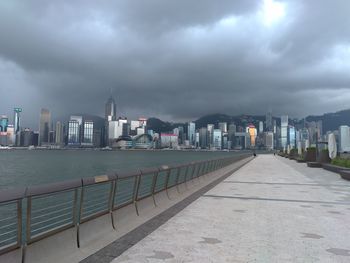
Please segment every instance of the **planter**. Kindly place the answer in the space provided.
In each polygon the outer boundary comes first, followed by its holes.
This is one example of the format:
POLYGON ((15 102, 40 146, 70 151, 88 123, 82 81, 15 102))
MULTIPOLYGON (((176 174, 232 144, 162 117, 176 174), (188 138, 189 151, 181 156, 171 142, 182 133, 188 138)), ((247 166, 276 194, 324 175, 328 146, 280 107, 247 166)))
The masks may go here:
POLYGON ((306 153, 305 156, 305 161, 310 162, 316 162, 316 149, 314 148, 308 148, 306 153))
POLYGON ((350 168, 348 168, 326 163, 328 164, 322 164, 323 169, 333 172, 338 173, 340 173, 340 171, 350 171, 350 168))
POLYGON ((321 168, 322 166, 322 164, 318 162, 307 162, 307 166, 311 168, 321 168))
POLYGON ((346 180, 349 180, 350 182, 350 170, 340 170, 339 173, 342 178, 346 180))
POLYGON ((323 163, 330 163, 331 161, 331 159, 329 157, 329 152, 327 151, 321 151, 318 157, 318 162, 323 163))

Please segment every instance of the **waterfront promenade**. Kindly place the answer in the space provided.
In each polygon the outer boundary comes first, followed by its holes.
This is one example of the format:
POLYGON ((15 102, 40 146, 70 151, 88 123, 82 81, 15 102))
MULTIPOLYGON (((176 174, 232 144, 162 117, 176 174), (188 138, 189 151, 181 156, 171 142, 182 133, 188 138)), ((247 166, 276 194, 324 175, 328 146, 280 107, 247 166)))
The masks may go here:
MULTIPOLYGON (((147 236, 128 249, 122 252, 111 262, 115 263, 136 262, 317 262, 350 262, 350 183, 341 179, 338 174, 326 171, 320 168, 309 168, 305 165, 278 156, 268 155, 260 155, 247 164, 193 202, 147 236)), ((113 256, 113 244, 107 248, 113 256)), ((91 257, 91 262, 99 262, 97 257, 91 257)), ((89 262, 89 258, 84 261, 89 262)))

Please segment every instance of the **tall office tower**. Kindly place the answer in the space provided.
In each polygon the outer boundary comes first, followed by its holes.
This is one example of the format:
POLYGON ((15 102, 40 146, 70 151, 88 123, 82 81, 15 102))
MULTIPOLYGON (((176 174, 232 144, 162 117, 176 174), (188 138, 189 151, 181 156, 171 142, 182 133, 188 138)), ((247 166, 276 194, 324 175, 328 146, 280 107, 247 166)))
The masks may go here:
POLYGON ((228 148, 232 149, 234 147, 235 137, 236 129, 236 125, 232 123, 229 125, 228 132, 228 140, 230 143, 230 147, 228 148))
POLYGON ((219 128, 222 132, 223 133, 227 133, 227 123, 225 122, 222 122, 218 123, 219 128))
POLYGON ((203 149, 206 149, 208 146, 208 132, 207 128, 204 127, 199 129, 199 147, 203 149))
POLYGON ((56 127, 55 131, 56 129, 55 140, 55 144, 59 145, 63 145, 64 143, 64 128, 63 124, 59 121, 56 122, 56 127))
POLYGON ((184 131, 184 127, 182 126, 180 126, 178 127, 179 131, 179 144, 184 144, 184 143, 186 139, 185 133, 184 131))
POLYGON ((196 140, 195 129, 196 129, 195 124, 194 122, 190 122, 189 124, 188 122, 188 139, 190 143, 190 145, 195 145, 196 140))
POLYGON ((93 135, 94 125, 93 121, 91 121, 85 120, 83 124, 83 130, 82 143, 80 143, 84 146, 88 146, 92 147, 93 145, 93 135))
POLYGON ((14 108, 14 132, 15 134, 20 131, 20 125, 21 121, 20 114, 22 111, 22 109, 20 108, 14 108))
POLYGON ((47 109, 41 109, 40 117, 39 134, 39 145, 43 145, 51 143, 50 142, 49 133, 50 131, 51 115, 49 110, 47 109))
POLYGON ((267 111, 266 118, 266 130, 268 131, 272 131, 273 133, 273 124, 272 113, 270 110, 268 113, 267 111))
POLYGON ((251 147, 255 147, 256 144, 257 130, 254 125, 250 124, 252 125, 248 125, 248 127, 246 127, 246 133, 248 133, 250 138, 250 145, 251 147))
POLYGON ((295 148, 296 148, 296 131, 294 126, 289 125, 288 138, 289 144, 292 149, 295 148))
POLYGON ((114 99, 111 95, 110 97, 107 101, 105 105, 105 120, 109 121, 113 121, 116 120, 116 104, 114 99))
POLYGON ((6 115, 2 115, 0 118, 0 131, 1 133, 5 133, 7 132, 8 122, 8 117, 6 115))
POLYGON ((219 129, 214 129, 213 132, 213 147, 218 150, 221 150, 222 148, 222 131, 219 129))
POLYGON ((116 104, 114 99, 111 94, 105 105, 105 143, 103 144, 108 145, 109 143, 109 122, 114 121, 116 121, 116 104))
POLYGON ((208 136, 208 145, 211 149, 213 146, 213 138, 214 124, 207 124, 208 136))
POLYGON ((281 146, 282 148, 286 148, 288 144, 288 117, 286 114, 285 116, 281 116, 281 146))
POLYGON ((71 115, 70 120, 68 123, 68 145, 73 146, 79 146, 81 142, 81 130, 82 120, 82 116, 72 116, 71 115))
POLYGON ((259 123, 259 133, 263 133, 264 132, 263 123, 261 120, 259 123))
POLYGON ((339 152, 350 152, 350 130, 349 126, 345 125, 343 125, 339 127, 339 152))

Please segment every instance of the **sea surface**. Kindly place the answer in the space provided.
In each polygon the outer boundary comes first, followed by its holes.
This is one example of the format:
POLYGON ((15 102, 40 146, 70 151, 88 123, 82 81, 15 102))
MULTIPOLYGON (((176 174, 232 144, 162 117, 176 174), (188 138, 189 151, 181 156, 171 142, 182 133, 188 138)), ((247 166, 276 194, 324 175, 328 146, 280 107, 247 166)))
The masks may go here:
POLYGON ((157 167, 164 165, 171 165, 201 160, 225 157, 244 153, 242 152, 210 152, 188 151, 137 151, 133 150, 127 151, 105 151, 83 150, 4 150, 0 152, 0 190, 4 189, 35 185, 43 184, 73 179, 101 175, 111 172, 135 170, 140 168, 157 167))

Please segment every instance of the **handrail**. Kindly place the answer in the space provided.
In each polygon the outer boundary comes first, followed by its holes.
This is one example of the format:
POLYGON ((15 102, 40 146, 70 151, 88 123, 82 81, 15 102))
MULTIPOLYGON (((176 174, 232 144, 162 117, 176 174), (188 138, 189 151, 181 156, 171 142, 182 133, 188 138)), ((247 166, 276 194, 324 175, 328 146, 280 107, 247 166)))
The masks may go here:
POLYGON ((0 251, 0 255, 23 246, 22 254, 24 259, 26 245, 37 241, 72 227, 76 227, 77 235, 77 246, 80 247, 79 234, 79 225, 95 218, 109 213, 111 217, 111 224, 115 230, 113 211, 134 203, 137 215, 139 214, 138 207, 138 202, 151 196, 156 207, 155 194, 165 191, 170 200, 168 189, 176 186, 178 193, 180 184, 185 184, 187 190, 187 182, 221 168, 249 156, 248 153, 224 158, 218 158, 170 166, 166 165, 154 168, 147 168, 126 172, 111 173, 106 175, 84 178, 24 188, 12 189, 0 191, 0 251), (15 214, 11 217, 7 216, 2 220, 1 215, 2 210, 10 209, 15 214), (17 218, 17 224, 7 223, 8 218, 17 218), (27 205, 22 209, 22 204, 25 200, 27 205), (56 213, 61 209, 65 213, 56 213), (9 237, 5 236, 11 233, 15 234, 9 237), (12 242, 1 245, 8 240, 12 242), (2 235, 6 238, 1 239, 2 235), (1 233, 3 228, 5 232, 1 233))

